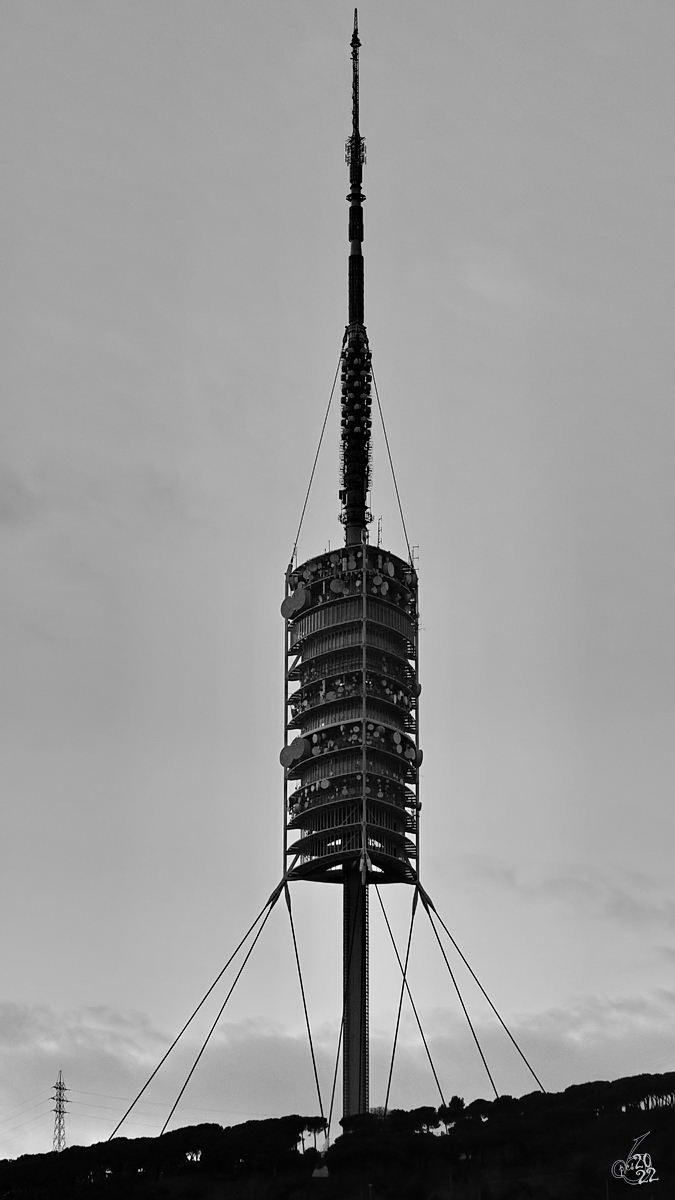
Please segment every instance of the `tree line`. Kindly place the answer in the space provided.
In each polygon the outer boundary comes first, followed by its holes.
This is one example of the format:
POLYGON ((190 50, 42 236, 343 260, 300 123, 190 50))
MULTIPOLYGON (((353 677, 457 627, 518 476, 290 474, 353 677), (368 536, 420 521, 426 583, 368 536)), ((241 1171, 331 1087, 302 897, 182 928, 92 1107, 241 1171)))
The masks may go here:
POLYGON ((132 1200, 155 1196, 192 1197, 209 1194, 206 1185, 218 1180, 220 1196, 235 1199, 256 1195, 268 1200, 321 1196, 322 1200, 359 1200, 440 1200, 451 1195, 453 1199, 509 1200, 564 1195, 567 1200, 622 1196, 626 1185, 610 1177, 612 1161, 627 1154, 634 1139, 650 1130, 647 1144, 660 1179, 650 1186, 649 1199, 674 1194, 675 1072, 574 1085, 559 1093, 533 1092, 520 1097, 502 1096, 493 1100, 478 1099, 468 1104, 455 1095, 446 1104, 387 1112, 380 1109, 343 1119, 341 1133, 324 1153, 325 1123, 321 1117, 294 1115, 225 1127, 215 1124, 190 1125, 154 1138, 118 1138, 87 1147, 71 1146, 64 1151, 0 1161, 0 1200, 78 1200, 82 1197, 132 1200))

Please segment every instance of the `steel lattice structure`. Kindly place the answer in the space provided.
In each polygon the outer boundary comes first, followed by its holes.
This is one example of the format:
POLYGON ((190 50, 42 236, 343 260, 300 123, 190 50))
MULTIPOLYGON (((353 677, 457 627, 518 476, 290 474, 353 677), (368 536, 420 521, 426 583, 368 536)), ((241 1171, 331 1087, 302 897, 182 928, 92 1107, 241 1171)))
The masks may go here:
POLYGON ((67 1103, 66 1094, 67 1089, 63 1079, 62 1071, 59 1071, 58 1077, 54 1086, 54 1094, 52 1098, 55 1102, 54 1112, 55 1116, 53 1139, 53 1151, 60 1152, 66 1148, 65 1120, 67 1103))
POLYGON ((281 756, 285 779, 285 858, 288 879, 338 883, 343 887, 343 980, 344 984, 343 1115, 368 1111, 368 884, 417 882, 419 799, 418 771, 422 756, 418 743, 418 618, 417 577, 413 564, 368 543, 371 454, 371 355, 364 321, 363 214, 362 172, 366 148, 359 127, 359 36, 355 11, 352 51, 352 133, 345 146, 349 171, 349 318, 341 353, 341 519, 346 534, 343 548, 288 566, 282 614, 285 619, 285 741, 281 756))

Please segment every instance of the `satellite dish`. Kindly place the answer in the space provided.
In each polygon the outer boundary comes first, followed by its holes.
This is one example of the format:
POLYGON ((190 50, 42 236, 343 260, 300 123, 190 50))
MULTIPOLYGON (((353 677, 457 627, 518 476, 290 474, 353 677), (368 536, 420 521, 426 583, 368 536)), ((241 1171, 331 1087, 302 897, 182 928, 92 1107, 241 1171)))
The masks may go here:
POLYGON ((284 769, 288 769, 292 765, 294 758, 290 745, 283 747, 280 753, 279 758, 281 764, 284 769))
POLYGON ((282 766, 286 769, 292 766, 295 761, 303 758, 309 749, 309 742, 304 738, 300 737, 296 737, 289 745, 283 748, 280 754, 280 761, 282 766))
POLYGON ((282 602, 281 609, 281 615, 286 619, 291 619, 305 604, 311 595, 310 591, 300 586, 289 596, 282 602))

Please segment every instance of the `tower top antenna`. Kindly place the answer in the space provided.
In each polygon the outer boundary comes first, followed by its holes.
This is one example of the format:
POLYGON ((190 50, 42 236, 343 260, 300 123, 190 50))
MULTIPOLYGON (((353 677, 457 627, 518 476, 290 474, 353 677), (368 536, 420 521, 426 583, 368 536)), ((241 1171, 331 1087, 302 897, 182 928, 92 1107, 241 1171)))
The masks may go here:
POLYGON ((353 75, 352 88, 352 117, 353 121, 352 138, 356 140, 356 144, 358 147, 359 131, 359 50, 361 43, 358 34, 358 11, 355 7, 354 14, 354 22, 353 33, 351 41, 352 53, 352 71, 353 75))
POLYGON ((343 346, 342 365, 342 410, 341 519, 345 526, 346 544, 360 544, 367 539, 367 526, 371 518, 367 504, 370 481, 370 355, 364 321, 364 264, 362 247, 364 235, 362 178, 365 159, 365 144, 360 132, 359 93, 359 55, 358 14, 355 8, 351 48, 352 72, 352 132, 346 143, 346 159, 349 169, 350 190, 346 198, 349 204, 348 323, 343 346))
POLYGON ((365 197, 362 192, 362 168, 366 160, 365 142, 360 133, 359 74, 359 51, 361 44, 358 33, 358 11, 354 9, 354 24, 351 42, 352 76, 352 132, 345 145, 345 156, 349 169, 350 190, 347 199, 350 206, 349 235, 350 244, 349 285, 349 324, 363 325, 364 319, 362 243, 363 239, 363 214, 362 207, 365 197))

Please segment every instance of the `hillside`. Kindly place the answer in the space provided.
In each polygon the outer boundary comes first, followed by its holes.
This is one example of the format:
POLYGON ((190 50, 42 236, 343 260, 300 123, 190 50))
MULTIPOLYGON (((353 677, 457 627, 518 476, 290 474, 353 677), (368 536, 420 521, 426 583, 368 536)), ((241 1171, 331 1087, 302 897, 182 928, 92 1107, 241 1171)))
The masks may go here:
POLYGON ((312 1146, 320 1119, 295 1115, 225 1128, 212 1124, 185 1127, 158 1138, 117 1139, 88 1147, 70 1147, 59 1155, 53 1153, 0 1162, 0 1200, 78 1200, 154 1198, 199 1200, 401 1200, 586 1200, 628 1196, 626 1184, 647 1184, 649 1200, 675 1195, 675 1072, 573 1086, 558 1094, 533 1093, 516 1099, 505 1096, 493 1101, 477 1100, 467 1106, 455 1096, 446 1107, 369 1114, 350 1119, 323 1157, 312 1146), (648 1133, 637 1152, 651 1157, 654 1170, 649 1174, 649 1157, 633 1164, 626 1179, 612 1177, 612 1163, 627 1158, 635 1140, 648 1133))

